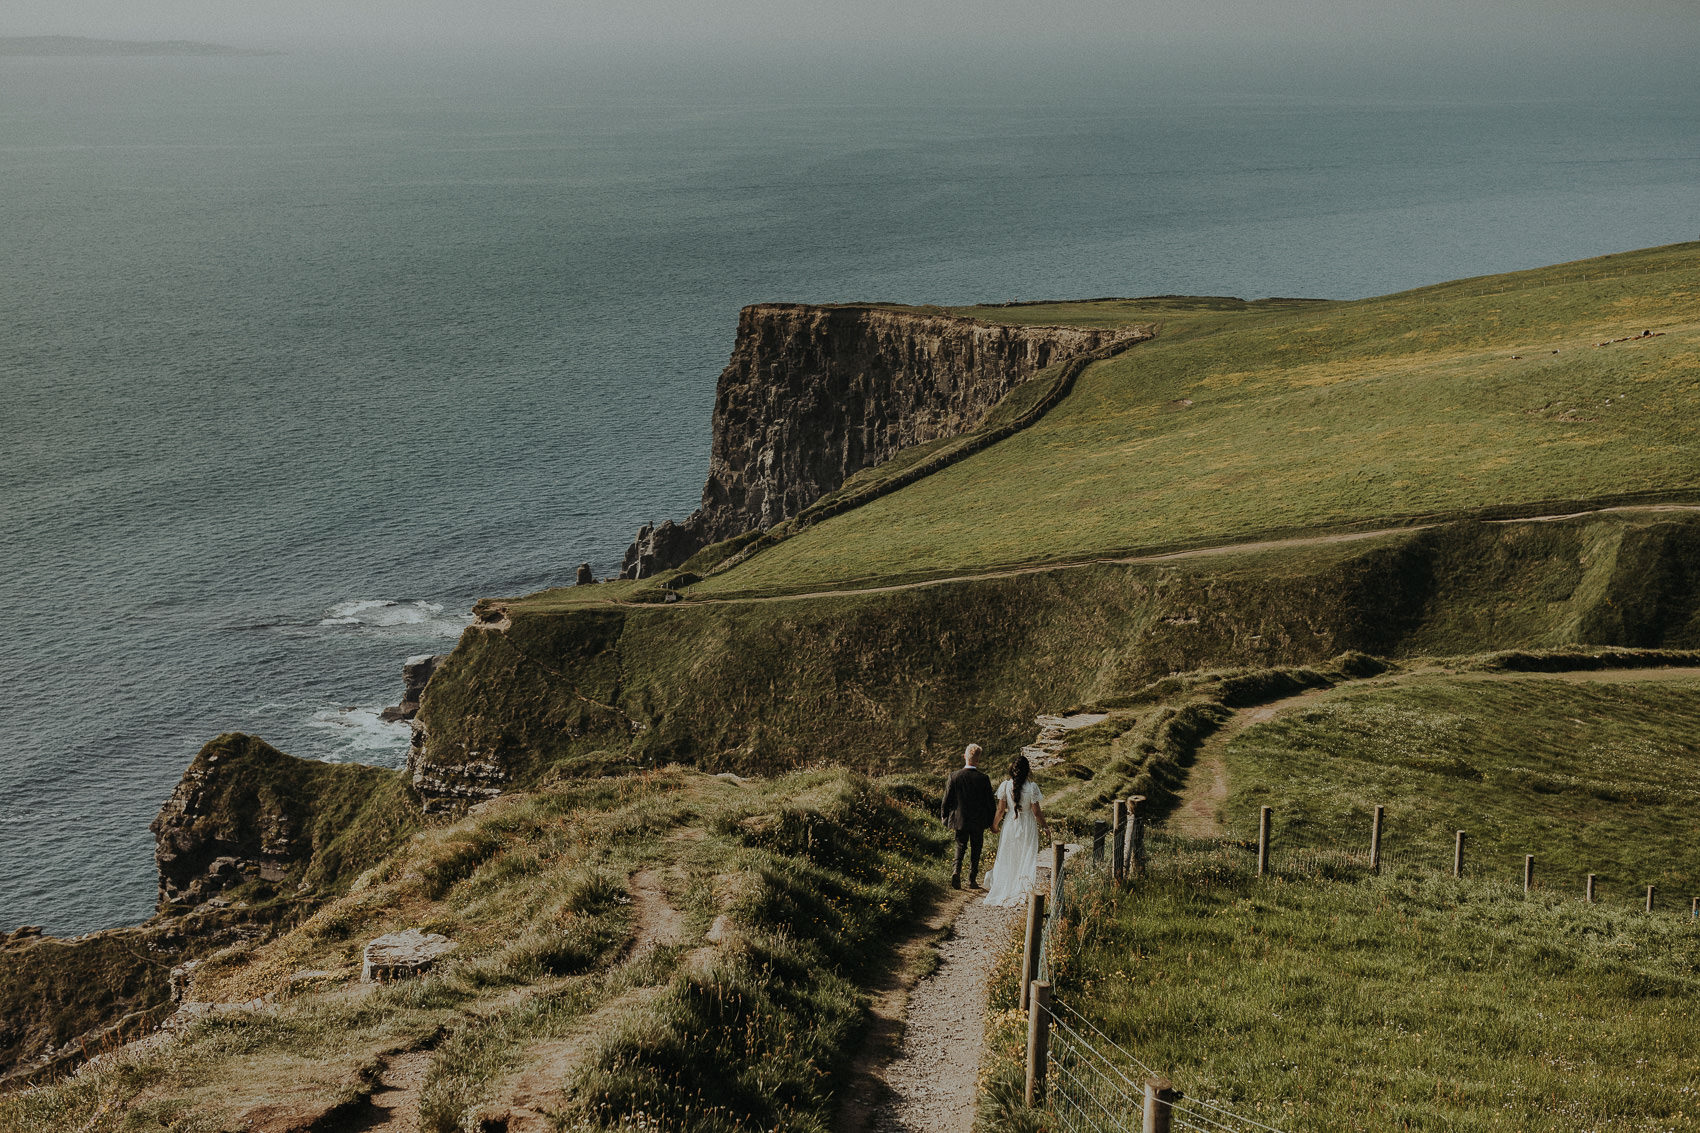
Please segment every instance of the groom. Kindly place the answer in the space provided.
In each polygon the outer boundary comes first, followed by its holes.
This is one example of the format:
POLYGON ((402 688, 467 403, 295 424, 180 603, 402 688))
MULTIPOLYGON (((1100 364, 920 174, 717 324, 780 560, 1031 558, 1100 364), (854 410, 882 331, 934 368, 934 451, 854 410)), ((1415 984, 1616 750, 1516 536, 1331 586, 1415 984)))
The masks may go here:
POLYGON ((965 765, 949 777, 941 808, 941 815, 947 827, 954 831, 956 843, 955 867, 951 881, 952 888, 960 889, 964 852, 969 852, 969 889, 976 889, 984 832, 992 823, 995 811, 995 798, 990 780, 977 766, 982 750, 978 744, 968 744, 964 756, 965 765))

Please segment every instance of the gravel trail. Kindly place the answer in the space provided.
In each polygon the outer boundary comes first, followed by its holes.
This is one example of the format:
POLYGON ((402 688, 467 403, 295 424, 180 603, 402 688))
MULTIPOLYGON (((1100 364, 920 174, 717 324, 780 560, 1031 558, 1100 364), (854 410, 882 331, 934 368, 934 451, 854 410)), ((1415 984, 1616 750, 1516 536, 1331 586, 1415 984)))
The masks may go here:
POLYGON ((901 1051, 882 1073, 889 1092, 867 1128, 875 1133, 971 1133, 975 1111, 976 1083, 980 1066, 991 969, 1013 933, 1020 909, 986 907, 977 893, 955 920, 953 936, 939 946, 940 968, 915 986, 908 1001, 901 1051))

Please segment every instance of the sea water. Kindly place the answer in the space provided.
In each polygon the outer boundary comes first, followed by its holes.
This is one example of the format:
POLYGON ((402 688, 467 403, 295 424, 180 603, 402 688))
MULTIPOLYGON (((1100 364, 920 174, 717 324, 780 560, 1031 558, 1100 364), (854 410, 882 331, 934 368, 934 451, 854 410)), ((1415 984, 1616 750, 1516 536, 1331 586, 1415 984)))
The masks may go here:
POLYGON ((249 731, 296 755, 400 766, 409 735, 377 714, 399 698, 403 660, 452 648, 474 600, 569 582, 579 561, 608 576, 637 525, 689 512, 706 471, 713 392, 742 304, 765 300, 955 302, 1172 293, 1352 297, 1700 236, 1695 100, 1672 96, 1554 99, 1171 93, 982 83, 972 91, 849 83, 828 91, 804 79, 742 84, 490 61, 453 66, 287 54, 263 59, 0 59, 0 898, 0 929, 32 922, 64 935, 142 919, 155 900, 149 822, 199 745, 222 731, 249 731))

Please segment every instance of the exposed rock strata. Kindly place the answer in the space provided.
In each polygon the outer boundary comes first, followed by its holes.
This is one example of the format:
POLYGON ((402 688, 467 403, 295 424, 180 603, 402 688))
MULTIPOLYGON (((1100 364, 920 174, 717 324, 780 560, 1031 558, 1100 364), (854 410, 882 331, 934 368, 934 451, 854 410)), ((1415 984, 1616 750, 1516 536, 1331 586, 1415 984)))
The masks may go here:
POLYGON ((436 816, 448 816, 458 813, 468 805, 501 795, 510 777, 508 771, 501 761, 474 750, 460 751, 453 760, 434 759, 429 754, 429 734, 425 727, 416 721, 408 761, 408 773, 413 790, 421 797, 424 814, 436 816))
POLYGON ((922 310, 850 305, 761 304, 742 310, 734 353, 719 382, 714 413, 710 468, 700 508, 683 522, 644 527, 626 553, 622 574, 642 578, 677 565, 703 546, 779 523, 841 486, 853 473, 882 462, 903 448, 972 431, 1010 390, 1049 365, 1123 339, 1146 337, 1144 330, 994 324, 922 310))

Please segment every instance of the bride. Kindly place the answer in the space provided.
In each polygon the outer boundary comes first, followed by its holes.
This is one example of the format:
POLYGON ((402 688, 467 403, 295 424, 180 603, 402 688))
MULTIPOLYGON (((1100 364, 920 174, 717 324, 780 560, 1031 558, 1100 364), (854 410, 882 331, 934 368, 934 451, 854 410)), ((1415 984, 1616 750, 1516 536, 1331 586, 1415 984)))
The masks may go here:
POLYGON ((996 793, 998 807, 991 829, 1001 834, 984 904, 996 906, 1017 906, 1026 902, 1035 882, 1042 833, 1048 839, 1049 829, 1041 809, 1042 793, 1038 785, 1030 780, 1031 771, 1028 759, 1024 755, 1016 757, 1011 776, 1000 784, 996 793))

